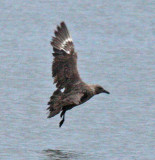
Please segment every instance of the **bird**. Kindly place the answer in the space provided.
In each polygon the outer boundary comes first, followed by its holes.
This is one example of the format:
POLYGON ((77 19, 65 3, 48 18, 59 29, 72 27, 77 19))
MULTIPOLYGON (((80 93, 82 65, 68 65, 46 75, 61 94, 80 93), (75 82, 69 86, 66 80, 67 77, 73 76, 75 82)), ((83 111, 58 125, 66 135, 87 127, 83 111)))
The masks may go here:
POLYGON ((53 54, 54 60, 53 58, 52 69, 52 76, 54 79, 54 84, 56 84, 56 89, 53 93, 53 94, 50 98, 48 105, 49 105, 47 109, 49 112, 48 118, 54 117, 56 115, 60 113, 60 117, 62 118, 59 124, 60 128, 63 124, 65 120, 65 112, 69 110, 76 106, 80 105, 84 103, 94 96, 99 94, 102 93, 110 94, 110 92, 106 90, 100 85, 88 84, 86 83, 82 80, 78 71, 77 64, 77 53, 75 50, 74 44, 72 38, 66 25, 64 21, 62 21, 57 27, 55 31, 54 32, 55 36, 52 39, 50 43, 52 45, 54 53, 53 54))

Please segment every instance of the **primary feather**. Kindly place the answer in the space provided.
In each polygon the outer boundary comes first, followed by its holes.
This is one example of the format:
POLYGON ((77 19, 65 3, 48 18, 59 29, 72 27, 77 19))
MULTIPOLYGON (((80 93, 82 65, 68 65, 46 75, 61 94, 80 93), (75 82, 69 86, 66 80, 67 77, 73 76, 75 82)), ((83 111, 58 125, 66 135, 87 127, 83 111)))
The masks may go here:
POLYGON ((61 22, 60 26, 57 26, 57 30, 55 32, 55 37, 53 37, 51 44, 54 48, 61 51, 61 50, 68 54, 70 54, 74 52, 74 47, 72 39, 66 26, 64 22, 61 22))
POLYGON ((54 78, 54 83, 56 83, 56 87, 60 89, 67 87, 71 87, 72 84, 76 82, 81 80, 77 69, 77 55, 75 51, 74 53, 74 47, 72 39, 66 26, 64 22, 62 22, 60 26, 58 26, 56 31, 55 32, 55 37, 52 38, 51 45, 53 46, 54 54, 53 52, 54 60, 52 66, 52 75, 54 78))

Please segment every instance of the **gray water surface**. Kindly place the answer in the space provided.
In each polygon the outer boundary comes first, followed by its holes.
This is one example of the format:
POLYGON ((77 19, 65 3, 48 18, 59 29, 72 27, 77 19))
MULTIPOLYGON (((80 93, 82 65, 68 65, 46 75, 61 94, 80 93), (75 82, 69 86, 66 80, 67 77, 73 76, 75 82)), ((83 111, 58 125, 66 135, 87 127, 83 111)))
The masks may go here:
POLYGON ((98 0, 94 1, 84 0, 75 1, 45 0, 4 0, 0 2, 0 108, 0 160, 57 160, 61 159, 84 160, 155 160, 155 97, 155 9, 155 4, 153 0, 132 0, 128 1, 118 0, 98 0), (66 22, 73 38, 76 50, 78 53, 78 66, 82 79, 88 83, 96 83, 100 84, 112 94, 108 95, 103 94, 93 97, 90 101, 67 112, 66 116, 66 120, 62 128, 57 127, 61 118, 57 116, 51 119, 47 119, 46 104, 55 88, 51 75, 52 49, 49 42, 55 28, 62 20, 66 22))

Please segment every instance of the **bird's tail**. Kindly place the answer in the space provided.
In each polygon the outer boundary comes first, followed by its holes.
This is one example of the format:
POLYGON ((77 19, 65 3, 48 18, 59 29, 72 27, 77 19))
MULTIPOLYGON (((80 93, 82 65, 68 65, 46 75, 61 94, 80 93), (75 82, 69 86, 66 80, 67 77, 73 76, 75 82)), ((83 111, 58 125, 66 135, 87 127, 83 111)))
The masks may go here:
POLYGON ((63 93, 58 89, 57 89, 50 98, 50 101, 48 103, 49 107, 46 109, 49 110, 49 114, 47 118, 49 118, 53 117, 58 114, 61 110, 62 108, 59 102, 59 96, 63 93))
POLYGON ((49 110, 49 114, 47 118, 49 118, 53 117, 59 113, 61 113, 59 112, 63 109, 62 108, 59 104, 55 103, 54 102, 50 100, 48 103, 49 107, 46 109, 49 110))
POLYGON ((53 47, 53 51, 54 49, 55 54, 60 54, 63 53, 59 51, 64 51, 65 53, 70 54, 74 52, 74 47, 72 39, 67 28, 66 24, 63 22, 61 22, 60 26, 57 26, 57 30, 55 30, 55 37, 52 38, 51 44, 53 47))
POLYGON ((52 109, 54 108, 50 105, 51 106, 46 109, 49 110, 49 114, 47 118, 49 118, 53 117, 58 114, 60 113, 61 109, 62 108, 58 106, 56 109, 52 109))

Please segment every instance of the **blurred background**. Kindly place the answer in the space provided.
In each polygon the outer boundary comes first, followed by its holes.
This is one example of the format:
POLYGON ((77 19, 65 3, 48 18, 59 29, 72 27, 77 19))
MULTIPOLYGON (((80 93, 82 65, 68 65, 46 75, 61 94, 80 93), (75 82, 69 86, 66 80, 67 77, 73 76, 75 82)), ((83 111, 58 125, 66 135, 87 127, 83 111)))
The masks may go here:
POLYGON ((120 0, 98 0, 94 1, 84 0, 73 1, 67 0, 62 1, 58 0, 6 0, 0 2, 0 106, 0 160, 57 160, 61 159, 84 160, 155 160, 155 155, 154 151, 155 143, 155 71, 155 4, 153 0, 132 0, 128 1, 120 0), (58 126, 60 119, 59 115, 51 119, 47 119, 47 103, 55 87, 51 76, 52 50, 50 43, 51 38, 54 34, 54 30, 61 21, 65 21, 74 40, 75 48, 78 53, 78 66, 81 76, 85 82, 89 83, 102 85, 106 90, 110 91, 111 95, 101 94, 94 97, 86 103, 71 110, 66 113, 66 120, 61 129, 58 126))

